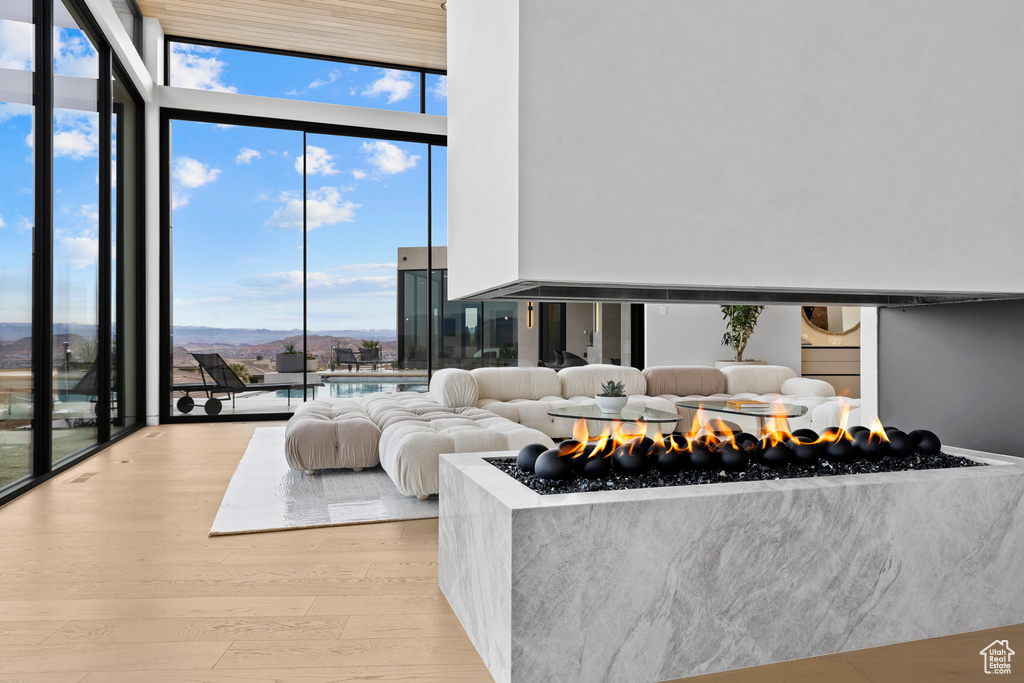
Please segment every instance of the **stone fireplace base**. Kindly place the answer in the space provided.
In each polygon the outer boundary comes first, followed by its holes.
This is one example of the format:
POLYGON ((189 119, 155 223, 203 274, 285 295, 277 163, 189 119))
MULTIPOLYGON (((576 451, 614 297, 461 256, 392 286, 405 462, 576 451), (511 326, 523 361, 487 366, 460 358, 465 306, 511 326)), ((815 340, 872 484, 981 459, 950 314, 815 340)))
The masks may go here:
POLYGON ((943 450, 989 463, 983 467, 543 496, 517 483, 485 460, 515 453, 446 455, 441 457, 439 584, 496 681, 656 681, 1002 626, 1024 622, 1024 592, 1019 587, 1024 558, 1024 460, 949 448, 943 450))

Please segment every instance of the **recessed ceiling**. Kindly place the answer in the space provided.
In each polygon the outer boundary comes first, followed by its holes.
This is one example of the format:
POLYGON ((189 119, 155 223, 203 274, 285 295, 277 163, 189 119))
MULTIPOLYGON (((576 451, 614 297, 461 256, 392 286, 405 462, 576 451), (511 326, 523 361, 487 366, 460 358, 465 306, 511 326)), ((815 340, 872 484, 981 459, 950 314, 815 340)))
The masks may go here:
POLYGON ((144 15, 158 19, 167 35, 347 58, 446 70, 446 14, 437 0, 137 0, 144 15))

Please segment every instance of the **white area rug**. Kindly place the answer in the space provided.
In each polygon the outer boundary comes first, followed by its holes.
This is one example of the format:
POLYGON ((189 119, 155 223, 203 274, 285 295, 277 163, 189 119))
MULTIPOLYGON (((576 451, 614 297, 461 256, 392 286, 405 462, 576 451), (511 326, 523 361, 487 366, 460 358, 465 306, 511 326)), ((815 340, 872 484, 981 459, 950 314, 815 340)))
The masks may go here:
POLYGON ((313 475, 289 469, 284 456, 285 427, 257 428, 229 484, 210 532, 210 536, 292 529, 438 517, 438 502, 435 496, 423 501, 399 493, 390 478, 379 466, 356 473, 351 470, 322 470, 313 475))

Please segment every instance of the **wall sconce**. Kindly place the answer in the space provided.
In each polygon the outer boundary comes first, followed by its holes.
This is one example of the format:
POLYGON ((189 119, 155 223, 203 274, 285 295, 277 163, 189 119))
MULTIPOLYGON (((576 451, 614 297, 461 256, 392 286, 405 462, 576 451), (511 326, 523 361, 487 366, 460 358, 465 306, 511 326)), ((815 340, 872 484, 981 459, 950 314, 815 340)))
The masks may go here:
POLYGON ((532 329, 534 324, 533 316, 534 306, 533 302, 528 302, 527 313, 527 317, 528 329, 532 329))
POLYGON ((594 333, 596 334, 600 333, 600 303, 595 302, 594 307, 594 333))

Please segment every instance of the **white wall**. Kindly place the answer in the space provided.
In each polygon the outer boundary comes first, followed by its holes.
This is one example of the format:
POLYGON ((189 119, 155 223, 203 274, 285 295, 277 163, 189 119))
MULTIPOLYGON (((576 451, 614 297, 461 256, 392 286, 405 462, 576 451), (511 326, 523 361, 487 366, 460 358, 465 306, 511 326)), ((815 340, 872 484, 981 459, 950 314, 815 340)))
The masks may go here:
MULTIPOLYGON (((662 305, 646 305, 646 366, 677 365, 696 365, 713 366, 716 360, 732 360, 732 350, 721 345, 725 324, 719 305, 682 304, 662 305)), ((797 306, 767 306, 762 313, 744 355, 745 359, 765 360, 770 364, 787 366, 800 373, 801 365, 800 312, 797 306)))
POLYGON ((1024 207, 1020 187, 1024 163, 1024 71, 1011 65, 1024 64, 1024 4, 1018 0, 904 0, 892 2, 765 0, 558 0, 475 0, 453 3, 449 13, 451 230, 453 296, 463 296, 519 280, 720 288, 944 292, 1024 292, 1017 256, 1024 251, 1024 207), (508 111, 518 95, 518 156, 510 160, 508 111), (483 151, 499 150, 490 169, 473 163, 483 151), (519 245, 516 268, 508 267, 510 240, 519 245), (480 267, 482 253, 497 267, 480 267), (471 95, 477 100, 471 108, 459 99, 471 95), (472 31, 461 19, 472 13, 472 31), (736 250, 723 260, 723 247, 736 250))
POLYGON ((518 83, 519 71, 518 48, 519 23, 518 0, 473 0, 466 2, 453 2, 447 12, 448 114, 457 124, 448 129, 448 231, 449 259, 458 266, 449 270, 449 297, 455 299, 475 290, 476 283, 486 280, 508 281, 517 277, 519 248, 518 223, 518 83))

